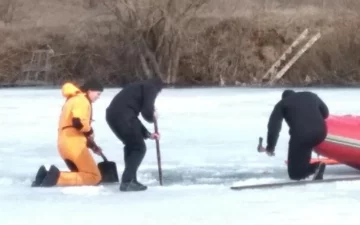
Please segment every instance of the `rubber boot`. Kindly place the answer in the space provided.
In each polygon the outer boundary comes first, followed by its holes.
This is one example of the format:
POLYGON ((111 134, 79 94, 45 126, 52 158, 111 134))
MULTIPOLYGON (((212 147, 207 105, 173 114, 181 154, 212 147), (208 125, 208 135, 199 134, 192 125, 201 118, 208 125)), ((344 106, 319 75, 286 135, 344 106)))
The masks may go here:
POLYGON ((146 191, 147 188, 148 187, 144 185, 136 180, 134 182, 138 185, 145 189, 146 191))
POLYGON ((137 177, 137 175, 135 175, 134 181, 137 185, 141 186, 146 189, 147 189, 147 186, 143 185, 142 183, 138 182, 137 177))
POLYGON ((325 171, 326 165, 325 163, 320 163, 315 172, 313 178, 313 180, 323 180, 323 175, 325 171))
POLYGON ((60 176, 60 172, 58 168, 56 166, 52 165, 49 170, 46 176, 42 182, 41 185, 41 187, 51 187, 56 185, 59 177, 60 176))
POLYGON ((148 188, 147 187, 134 180, 133 180, 129 182, 122 182, 120 185, 120 191, 124 192, 137 191, 144 191, 148 188))
POLYGON ((35 177, 35 180, 32 182, 31 187, 39 187, 46 176, 48 172, 43 164, 38 170, 38 171, 35 177))

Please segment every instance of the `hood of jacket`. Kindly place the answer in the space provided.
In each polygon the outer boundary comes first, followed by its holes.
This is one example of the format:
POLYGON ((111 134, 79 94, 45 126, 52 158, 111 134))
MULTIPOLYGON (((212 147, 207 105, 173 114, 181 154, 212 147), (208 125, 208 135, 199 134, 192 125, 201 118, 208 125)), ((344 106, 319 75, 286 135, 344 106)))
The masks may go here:
POLYGON ((65 83, 62 87, 61 92, 62 90, 62 94, 65 98, 69 98, 77 95, 81 93, 82 93, 80 89, 78 87, 71 83, 65 83))

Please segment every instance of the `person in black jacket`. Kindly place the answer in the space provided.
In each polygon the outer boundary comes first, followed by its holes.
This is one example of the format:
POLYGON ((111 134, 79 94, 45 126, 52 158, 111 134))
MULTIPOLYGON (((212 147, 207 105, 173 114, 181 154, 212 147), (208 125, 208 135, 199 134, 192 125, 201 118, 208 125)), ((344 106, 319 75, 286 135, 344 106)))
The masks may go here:
POLYGON ((117 137, 124 145, 124 156, 125 168, 121 180, 120 191, 142 191, 147 189, 147 187, 137 181, 137 171, 146 153, 146 148, 145 139, 158 139, 160 136, 156 133, 150 133, 141 122, 138 117, 140 113, 145 120, 150 123, 153 123, 156 118, 156 114, 154 106, 155 101, 158 94, 163 89, 163 82, 157 78, 131 83, 125 87, 115 96, 106 110, 106 120, 110 128, 117 137))
POLYGON ((319 96, 311 92, 295 92, 292 90, 285 90, 282 94, 282 98, 275 106, 269 119, 268 126, 267 144, 266 149, 269 154, 273 154, 280 133, 283 117, 290 128, 289 131, 290 137, 288 153, 288 174, 291 180, 299 180, 304 179, 313 174, 314 174, 313 179, 316 180, 323 179, 323 175, 325 168, 325 164, 319 163, 310 164, 312 149, 319 144, 326 138, 327 130, 325 120, 329 115, 329 109, 319 96))

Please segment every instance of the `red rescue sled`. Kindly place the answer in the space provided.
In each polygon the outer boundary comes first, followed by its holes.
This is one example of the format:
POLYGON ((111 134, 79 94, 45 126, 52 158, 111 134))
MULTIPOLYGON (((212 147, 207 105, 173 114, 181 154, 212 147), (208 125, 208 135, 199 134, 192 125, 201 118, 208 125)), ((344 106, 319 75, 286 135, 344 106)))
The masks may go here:
MULTIPOLYGON (((310 163, 314 163, 321 162, 326 164, 327 165, 335 165, 342 164, 340 163, 336 160, 328 158, 320 157, 318 158, 312 158, 310 161, 310 163)), ((285 161, 286 165, 288 162, 286 159, 285 161)))
POLYGON ((320 144, 314 148, 315 152, 322 156, 327 157, 327 159, 321 159, 327 164, 344 164, 354 168, 360 170, 360 116, 350 116, 352 115, 339 116, 331 115, 326 121, 328 132, 326 139, 320 144))

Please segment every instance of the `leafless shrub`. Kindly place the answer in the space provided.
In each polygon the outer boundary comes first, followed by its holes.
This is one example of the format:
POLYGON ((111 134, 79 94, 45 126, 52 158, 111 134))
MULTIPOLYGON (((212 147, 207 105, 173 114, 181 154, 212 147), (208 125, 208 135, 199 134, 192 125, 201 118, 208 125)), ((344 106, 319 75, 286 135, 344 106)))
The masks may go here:
MULTIPOLYGON (((22 64, 31 57, 31 52, 40 45, 49 44, 56 51, 52 61, 52 78, 57 84, 69 80, 80 80, 90 76, 97 76, 107 84, 121 84, 157 75, 170 84, 229 84, 258 82, 266 71, 301 32, 308 27, 313 32, 320 31, 322 36, 288 71, 279 82, 286 84, 302 84, 309 77, 312 82, 325 83, 346 84, 360 81, 359 59, 360 51, 360 37, 358 33, 360 21, 358 14, 360 7, 360 1, 352 0, 339 1, 335 0, 288 0, 134 0, 99 0, 94 10, 84 10, 84 0, 69 0, 60 2, 68 5, 57 5, 67 16, 66 23, 56 24, 57 17, 47 24, 48 17, 42 17, 40 27, 15 26, 21 13, 15 13, 15 20, 6 27, 0 27, 0 82, 9 81, 18 75, 22 64), (76 22, 72 14, 78 9, 82 11, 81 22, 76 22)), ((19 12, 28 12, 30 7, 20 7, 19 12)), ((29 25, 33 21, 29 13, 26 21, 29 25)), ((32 0, 16 0, 25 3, 32 0)), ((0 5, 6 2, 11 0, 2 0, 0 5)), ((40 15, 33 10, 33 15, 40 15)))
POLYGON ((11 23, 14 17, 14 13, 18 5, 18 1, 16 0, 3 0, 1 1, 0 2, 0 20, 4 22, 6 24, 11 23))
POLYGON ((130 55, 129 60, 133 62, 132 72, 140 76, 147 77, 158 76, 168 83, 175 83, 177 78, 179 62, 182 52, 182 41, 189 22, 199 8, 205 4, 208 0, 184 0, 180 1, 176 0, 103 0, 104 4, 115 17, 120 30, 119 38, 124 41, 127 51, 130 55))
POLYGON ((89 8, 92 9, 98 6, 99 2, 98 0, 84 0, 84 4, 85 8, 89 8))

